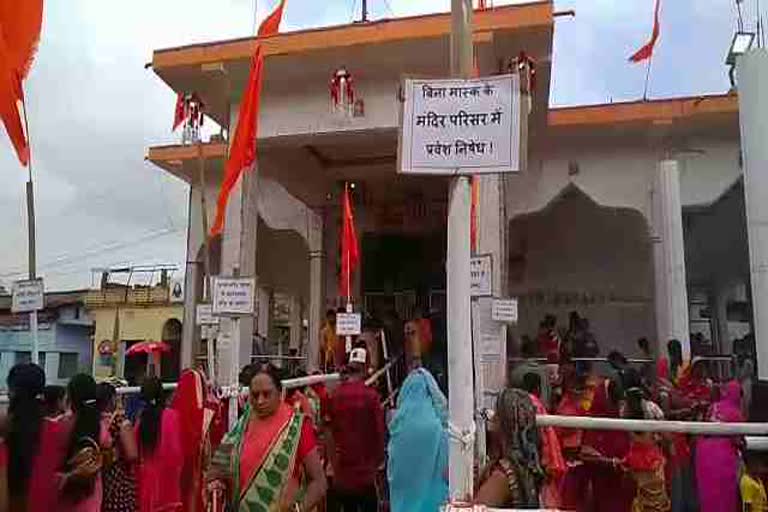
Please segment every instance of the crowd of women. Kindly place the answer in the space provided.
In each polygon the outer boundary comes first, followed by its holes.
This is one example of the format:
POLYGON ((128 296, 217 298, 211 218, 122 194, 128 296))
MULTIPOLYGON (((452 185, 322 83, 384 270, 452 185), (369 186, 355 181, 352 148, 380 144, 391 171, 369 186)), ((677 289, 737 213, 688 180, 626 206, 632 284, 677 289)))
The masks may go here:
MULTIPOLYGON (((355 370, 353 353, 350 374, 335 391, 318 384, 301 389, 283 390, 281 372, 269 365, 249 366, 240 376, 249 390, 234 427, 225 432, 226 402, 216 399, 201 372, 185 370, 166 407, 165 394, 157 378, 145 378, 136 403, 117 404, 115 387, 77 374, 67 386, 65 411, 45 407, 45 373, 35 364, 16 365, 9 374, 10 407, 0 426, 0 512, 105 511, 171 512, 212 510, 281 511, 335 510, 330 500, 346 469, 332 464, 356 464, 355 468, 383 468, 387 476, 374 482, 379 509, 387 505, 392 512, 436 512, 448 499, 448 462, 449 426, 447 400, 429 371, 415 366, 403 383, 379 446, 375 424, 354 414, 372 415, 358 406, 371 398, 355 370), (359 435, 357 455, 338 457, 339 444, 359 435), (339 439, 340 426, 332 423, 333 414, 341 414, 348 431, 339 439), (334 400, 343 396, 351 403, 341 408, 334 400), (370 457, 372 466, 359 458, 370 457)), ((489 465, 477 469, 476 503, 507 508, 548 508, 579 511, 642 512, 670 511, 737 512, 743 504, 750 511, 768 510, 759 459, 742 456, 742 444, 736 438, 577 430, 536 427, 536 415, 546 413, 654 420, 671 419, 730 422, 743 420, 742 385, 736 380, 719 387, 707 379, 700 365, 684 366, 678 344, 672 342, 668 358, 661 358, 653 371, 637 371, 619 354, 611 355, 612 368, 607 377, 598 377, 589 366, 559 362, 556 381, 533 365, 511 375, 511 386, 501 392, 488 427, 489 465)), ((371 511, 370 501, 342 501, 344 512, 371 511)), ((366 359, 364 350, 357 360, 363 369, 366 359)), ((381 399, 372 389, 376 409, 381 399)))
MULTIPOLYGON (((83 374, 74 375, 67 386, 65 403, 46 402, 45 374, 39 366, 29 363, 13 366, 7 381, 10 401, 7 413, 0 425, 0 512, 48 512, 57 511, 80 512, 146 512, 195 510, 185 506, 203 495, 194 486, 194 473, 203 470, 197 452, 203 450, 202 436, 189 437, 204 422, 205 400, 201 376, 195 372, 185 373, 170 404, 166 408, 166 397, 159 379, 145 378, 137 401, 142 404, 132 421, 125 408, 118 406, 116 388, 108 383, 96 383, 91 376, 83 374)), ((208 431, 213 434, 216 429, 213 425, 208 431)))
POLYGON ((568 510, 587 511, 637 511, 726 512, 768 510, 768 503, 762 481, 763 467, 759 456, 744 453, 743 441, 736 437, 665 435, 611 431, 535 428, 531 416, 537 411, 565 415, 652 420, 672 419, 694 421, 733 422, 745 421, 745 391, 749 380, 734 380, 718 385, 708 378, 706 360, 683 365, 681 344, 673 339, 668 345, 668 357, 661 357, 655 366, 646 364, 640 369, 631 368, 620 353, 609 354, 610 367, 606 377, 597 377, 589 363, 560 360, 554 372, 529 361, 512 373, 512 384, 524 389, 529 396, 515 392, 502 393, 498 410, 499 460, 478 497, 489 504, 521 507, 537 505, 568 510), (542 390, 547 379, 549 386, 544 401, 542 390), (511 429, 509 417, 517 418, 517 424, 511 429))

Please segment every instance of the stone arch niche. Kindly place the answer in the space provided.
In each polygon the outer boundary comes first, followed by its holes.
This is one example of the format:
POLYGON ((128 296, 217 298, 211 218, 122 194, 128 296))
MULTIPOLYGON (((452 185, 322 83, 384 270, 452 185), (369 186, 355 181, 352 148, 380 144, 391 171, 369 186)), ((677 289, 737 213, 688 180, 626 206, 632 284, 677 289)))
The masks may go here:
POLYGON ((655 332, 653 292, 653 256, 646 219, 641 212, 633 209, 601 206, 574 184, 569 184, 542 209, 512 218, 509 223, 509 284, 511 296, 518 296, 520 320, 515 329, 517 338, 523 335, 535 336, 540 322, 548 312, 557 316, 559 326, 566 329, 570 311, 578 311, 581 316, 588 318, 603 356, 612 350, 620 350, 628 355, 637 354, 636 341, 641 336, 652 338, 655 332))

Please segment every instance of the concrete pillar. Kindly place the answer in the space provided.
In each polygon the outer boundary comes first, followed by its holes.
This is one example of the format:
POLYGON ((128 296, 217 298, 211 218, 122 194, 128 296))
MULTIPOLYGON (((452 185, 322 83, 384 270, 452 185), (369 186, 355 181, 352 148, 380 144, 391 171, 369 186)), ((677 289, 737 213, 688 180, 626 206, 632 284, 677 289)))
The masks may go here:
MULTIPOLYGON (((254 171, 246 171, 232 192, 228 202, 226 222, 222 244, 222 275, 228 276, 255 277, 256 250, 258 217, 255 191, 257 184, 254 171)), ((229 331, 229 346, 219 347, 219 363, 221 382, 226 382, 237 377, 240 368, 249 363, 252 350, 253 317, 243 317, 236 320, 222 322, 222 329, 229 331), (231 350, 237 351, 236 356, 231 350)))
POLYGON ((266 339, 269 337, 270 321, 271 293, 269 289, 261 286, 257 290, 257 327, 256 332, 262 337, 266 339))
POLYGON ((684 247, 679 172, 677 160, 664 160, 659 163, 655 177, 653 191, 653 227, 656 319, 657 331, 657 353, 666 354, 666 342, 671 339, 678 339, 682 343, 684 359, 690 359, 689 311, 688 305, 684 247))
MULTIPOLYGON (((504 177, 497 175, 487 175, 474 178, 479 181, 477 208, 477 254, 492 254, 492 289, 494 298, 506 298, 508 287, 506 272, 507 267, 506 234, 506 211, 504 197, 504 177)), ((482 396, 478 388, 478 407, 494 406, 495 393, 505 387, 506 377, 506 325, 492 320, 491 315, 492 298, 477 298, 473 307, 473 335, 476 375, 476 381, 482 385, 482 396)))
POLYGON ((714 322, 713 331, 714 343, 716 340, 716 345, 718 353, 731 353, 732 349, 732 344, 728 332, 727 309, 727 305, 729 297, 729 287, 722 285, 717 285, 714 290, 711 302, 714 322))
POLYGON ((753 49, 738 59, 737 72, 743 165, 746 218, 749 244, 751 286, 758 375, 759 379, 768 379, 768 171, 768 97, 765 88, 768 78, 768 49, 753 49))
POLYGON ((202 262, 197 261, 198 253, 203 241, 200 194, 203 192, 194 184, 190 187, 188 211, 189 212, 185 274, 184 314, 182 325, 182 339, 180 352, 181 362, 181 368, 188 368, 193 366, 196 349, 200 340, 199 329, 195 323, 196 305, 202 297, 202 290, 199 285, 201 275, 203 271, 202 262))
POLYGON ((301 323, 302 315, 302 306, 300 297, 296 295, 291 295, 290 300, 290 333, 289 348, 292 349, 299 350, 301 345, 302 331, 302 321, 301 323))
POLYGON ((321 215, 312 215, 310 219, 309 242, 310 274, 310 288, 308 333, 307 358, 307 368, 310 372, 319 368, 320 332, 323 320, 323 314, 325 303, 323 289, 323 271, 324 263, 323 240, 323 223, 321 215))

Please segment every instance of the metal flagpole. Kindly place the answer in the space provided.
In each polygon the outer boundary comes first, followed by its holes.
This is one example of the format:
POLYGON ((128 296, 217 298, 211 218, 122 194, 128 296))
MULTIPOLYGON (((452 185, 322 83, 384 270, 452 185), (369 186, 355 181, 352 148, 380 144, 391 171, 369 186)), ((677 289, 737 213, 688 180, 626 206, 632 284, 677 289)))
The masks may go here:
MULTIPOLYGON (((453 179, 449 200, 447 244, 447 306, 448 368, 450 421, 449 484, 451 502, 468 501, 472 498, 473 486, 474 422, 474 392, 471 333, 470 264, 471 251, 470 242, 471 190, 469 177, 461 176, 453 179)), ((454 77, 467 78, 471 76, 473 64, 472 23, 472 0, 452 0, 451 67, 451 73, 454 77)))
MULTIPOLYGON (((28 123, 26 102, 23 107, 24 126, 29 150, 28 165, 28 180, 26 184, 26 196, 28 219, 28 275, 30 281, 36 279, 36 229, 34 200, 31 145, 31 140, 28 123)), ((38 313, 35 308, 30 314, 30 329, 32 336, 32 348, 31 361, 36 364, 39 364, 39 344, 38 321, 38 313)))

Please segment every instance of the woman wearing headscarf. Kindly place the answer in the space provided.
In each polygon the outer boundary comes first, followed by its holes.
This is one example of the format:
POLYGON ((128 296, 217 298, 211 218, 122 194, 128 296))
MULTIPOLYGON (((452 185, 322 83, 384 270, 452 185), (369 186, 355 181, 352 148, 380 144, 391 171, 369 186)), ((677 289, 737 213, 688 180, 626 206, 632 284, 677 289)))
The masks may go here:
MULTIPOLYGON (((594 512, 628 512, 631 508, 635 492, 634 483, 621 469, 621 461, 628 453, 630 442, 629 433, 619 431, 587 430, 584 436, 581 451, 581 458, 585 463, 585 471, 590 479, 592 488, 593 508, 594 512)), ((590 415, 594 417, 620 418, 620 403, 623 396, 623 386, 619 376, 606 380, 597 388, 590 415)))
POLYGON ((199 370, 187 369, 182 373, 171 403, 171 408, 176 411, 183 420, 180 424, 181 432, 181 445, 183 456, 183 462, 181 482, 183 509, 188 512, 199 512, 203 510, 204 489, 203 480, 203 465, 206 454, 210 454, 213 448, 211 438, 211 430, 216 421, 219 410, 216 403, 211 399, 204 376, 199 370))
POLYGON ((544 473, 539 460, 539 437, 535 422, 536 409, 528 393, 519 389, 504 389, 498 397, 494 419, 494 427, 498 434, 500 453, 498 459, 491 462, 477 494, 476 502, 483 505, 500 508, 538 508, 540 486, 544 479, 544 473))
MULTIPOLYGON (((662 439, 660 435, 648 432, 631 432, 630 437, 630 444, 629 451, 623 462, 631 474, 637 487, 632 507, 633 512, 667 512, 671 511, 671 505, 665 479, 665 472, 666 460, 659 444, 662 439)), ((646 398, 640 373, 631 368, 624 373, 625 400, 621 408, 621 417, 628 419, 653 420, 664 420, 664 414, 659 406, 646 398)))
MULTIPOLYGON (((738 478, 740 462, 740 439, 732 437, 700 436, 697 440, 695 466, 701 512, 735 512, 739 509, 738 478)), ((708 422, 743 422, 741 407, 741 387, 738 381, 731 381, 724 388, 721 399, 712 406, 708 415, 708 422)))
POLYGON ((397 409, 389 427, 390 435, 388 450, 388 477, 390 489, 390 504, 392 512, 436 512, 448 499, 447 471, 448 467, 447 401, 431 374, 422 367, 412 371, 403 383, 397 402, 397 409))

